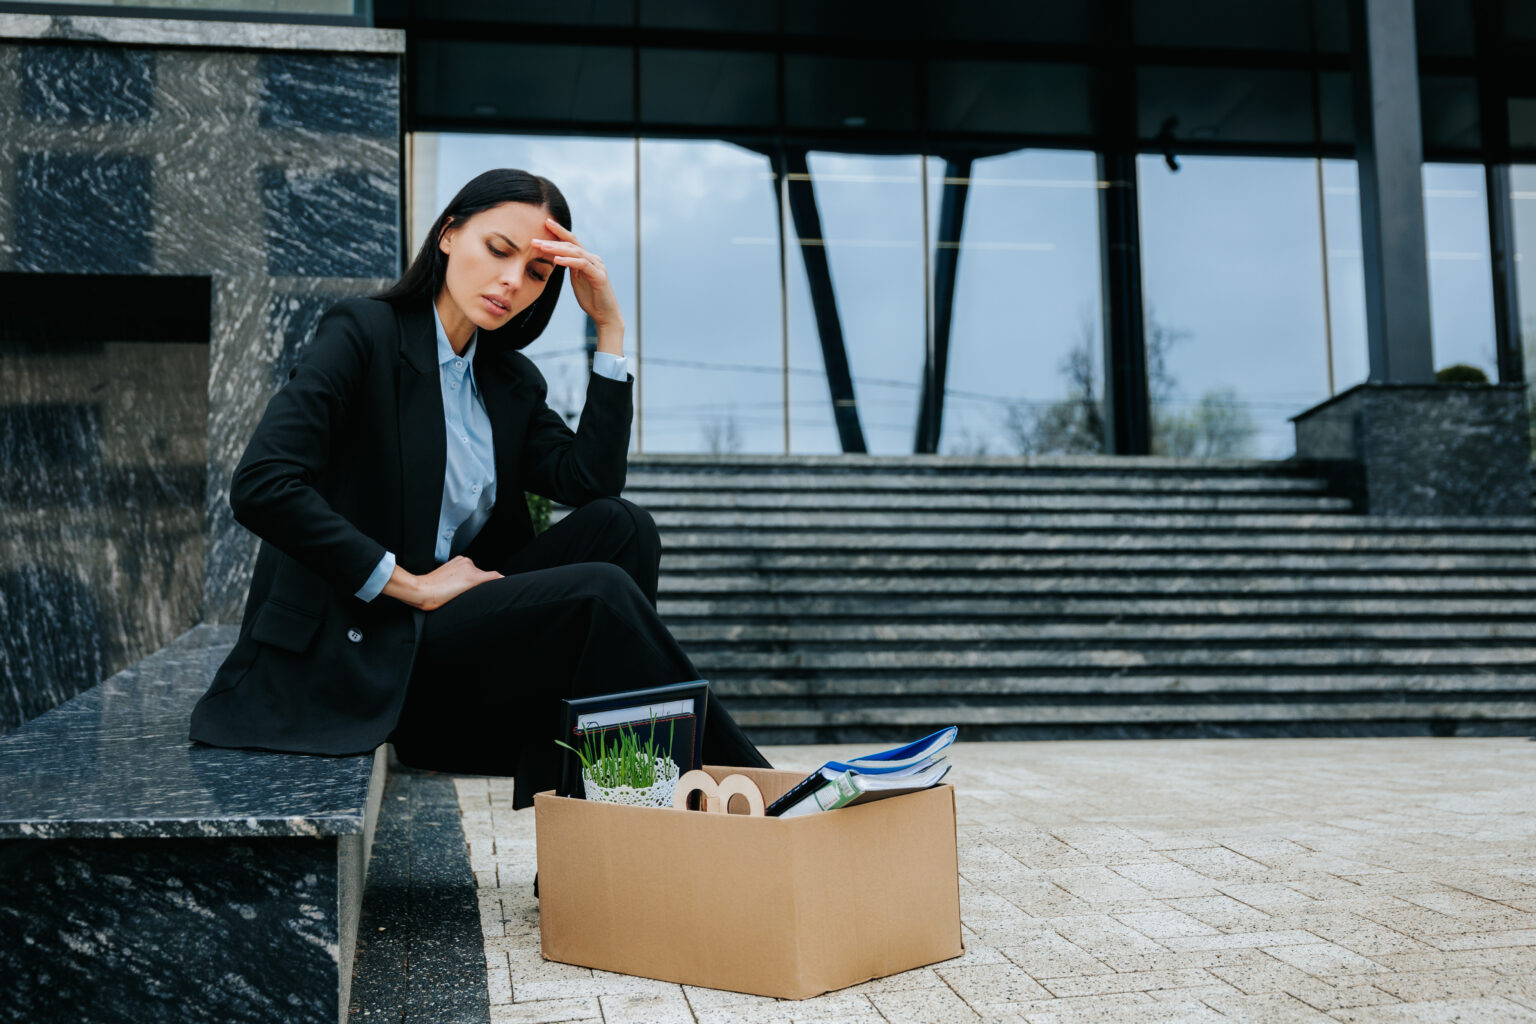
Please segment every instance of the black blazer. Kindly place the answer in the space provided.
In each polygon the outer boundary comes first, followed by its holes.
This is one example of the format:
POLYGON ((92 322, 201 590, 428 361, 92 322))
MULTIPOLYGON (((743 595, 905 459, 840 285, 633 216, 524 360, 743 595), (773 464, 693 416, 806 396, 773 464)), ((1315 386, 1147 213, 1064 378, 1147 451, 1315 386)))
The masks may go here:
MULTIPOLYGON (((423 614, 383 595, 366 604, 354 597, 387 549, 396 553, 397 563, 417 575, 435 568, 434 550, 445 469, 446 438, 433 315, 426 300, 407 310, 373 299, 353 299, 329 309, 285 386, 272 398, 233 476, 230 499, 235 519, 262 539, 238 641, 191 714, 190 739, 216 745, 340 755, 369 752, 386 739, 396 723, 413 663, 423 614)), ((533 538, 524 489, 572 506, 619 493, 624 485, 632 406, 632 384, 591 374, 586 407, 575 432, 546 403, 547 385, 532 361, 481 333, 474 369, 492 428, 498 495, 492 514, 465 553, 480 567, 495 568, 533 538)))

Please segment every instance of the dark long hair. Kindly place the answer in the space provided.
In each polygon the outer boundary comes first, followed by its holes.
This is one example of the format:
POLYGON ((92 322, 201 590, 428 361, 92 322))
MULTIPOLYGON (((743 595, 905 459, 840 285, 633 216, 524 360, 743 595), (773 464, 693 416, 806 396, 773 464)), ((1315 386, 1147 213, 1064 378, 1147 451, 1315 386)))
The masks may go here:
MULTIPOLYGON (((434 301, 443 287, 448 256, 438 247, 441 237, 450 224, 460 224, 480 212, 508 202, 518 202, 548 208, 552 217, 569 230, 572 222, 568 204, 559 189, 547 179, 516 168, 485 171, 464 185, 435 220, 414 260, 396 284, 373 297, 396 305, 434 301)), ((566 268, 554 268, 540 297, 528 308, 499 329, 481 334, 499 347, 521 349, 537 338, 548 324, 561 291, 566 268)))

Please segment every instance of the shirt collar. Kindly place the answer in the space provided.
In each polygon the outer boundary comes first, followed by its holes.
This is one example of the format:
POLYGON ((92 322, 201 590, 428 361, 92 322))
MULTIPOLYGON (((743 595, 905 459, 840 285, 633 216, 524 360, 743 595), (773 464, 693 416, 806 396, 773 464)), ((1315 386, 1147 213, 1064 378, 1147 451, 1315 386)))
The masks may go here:
POLYGON ((432 304, 437 343, 437 354, 440 367, 452 367, 457 360, 464 360, 464 371, 470 382, 472 388, 477 392, 478 388, 473 372, 473 361, 478 339, 478 329, 473 333, 470 340, 462 354, 454 352, 436 308, 435 301, 432 304))

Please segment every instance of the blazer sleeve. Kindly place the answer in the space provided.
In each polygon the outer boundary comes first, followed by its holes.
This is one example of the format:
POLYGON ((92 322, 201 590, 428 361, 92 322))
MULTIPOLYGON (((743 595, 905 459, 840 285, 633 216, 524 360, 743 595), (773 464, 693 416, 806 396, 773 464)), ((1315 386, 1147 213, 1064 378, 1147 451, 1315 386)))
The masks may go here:
POLYGON ((560 415, 547 406, 547 383, 532 362, 524 359, 521 371, 532 381, 536 394, 520 459, 519 473, 525 488, 568 506, 579 506, 596 498, 618 496, 625 483, 633 402, 632 397, 633 379, 618 381, 590 373, 585 405, 577 429, 572 431, 560 415))
POLYGON ((366 581, 387 550, 332 508, 315 484, 326 475, 335 437, 342 430, 350 410, 360 403, 372 346, 356 305, 344 302, 328 311, 317 326, 316 335, 287 382, 270 401, 236 469, 231 484, 230 502, 236 521, 349 595, 366 581))

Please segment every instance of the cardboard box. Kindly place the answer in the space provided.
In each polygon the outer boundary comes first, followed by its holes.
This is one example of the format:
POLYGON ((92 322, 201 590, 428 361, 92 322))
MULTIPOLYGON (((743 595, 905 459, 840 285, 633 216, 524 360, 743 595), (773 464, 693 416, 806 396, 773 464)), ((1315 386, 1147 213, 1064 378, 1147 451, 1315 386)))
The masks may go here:
MULTIPOLYGON (((962 955, 953 787, 941 787, 814 815, 786 819, 630 807, 537 794, 535 800, 542 950, 545 959, 697 986, 798 999, 962 955)), ((805 776, 798 772, 707 766, 717 780, 736 772, 752 778, 769 803, 805 776)))

